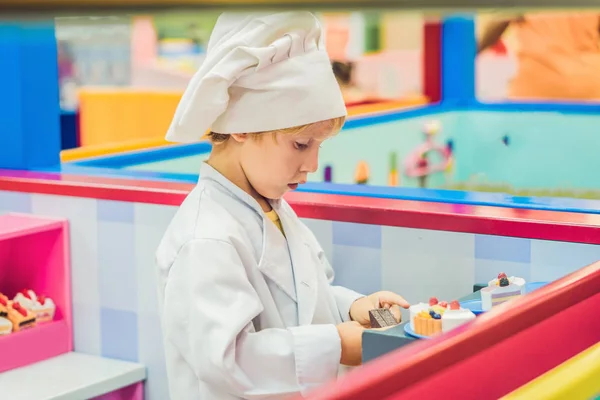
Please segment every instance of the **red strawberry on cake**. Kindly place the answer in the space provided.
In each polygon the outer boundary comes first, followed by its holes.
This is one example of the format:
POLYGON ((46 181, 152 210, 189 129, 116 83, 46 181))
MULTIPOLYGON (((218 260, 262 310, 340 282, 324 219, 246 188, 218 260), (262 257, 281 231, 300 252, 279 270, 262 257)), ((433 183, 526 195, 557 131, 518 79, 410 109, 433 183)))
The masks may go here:
POLYGON ((8 314, 8 310, 11 302, 10 301, 4 294, 0 293, 0 317, 4 317, 5 318, 8 314))

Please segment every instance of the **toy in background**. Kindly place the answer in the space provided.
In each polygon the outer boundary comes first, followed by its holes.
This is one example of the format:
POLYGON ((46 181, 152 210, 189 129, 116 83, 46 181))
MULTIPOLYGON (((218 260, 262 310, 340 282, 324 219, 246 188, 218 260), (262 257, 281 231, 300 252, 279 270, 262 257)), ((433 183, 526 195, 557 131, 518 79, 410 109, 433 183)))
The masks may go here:
POLYGON ((368 182, 370 173, 368 164, 364 161, 360 161, 357 166, 355 173, 355 183, 358 184, 367 184, 368 182))
POLYGON ((436 119, 425 124, 423 131, 425 137, 425 141, 408 155, 404 162, 404 172, 407 177, 412 178, 417 178, 419 182, 419 186, 423 188, 427 187, 427 178, 434 173, 447 171, 452 165, 452 153, 447 146, 445 147, 435 142, 434 137, 441 129, 441 124, 436 119), (443 159, 439 162, 434 164, 429 163, 429 153, 436 153, 443 159))
POLYGON ((351 62, 334 61, 332 63, 332 69, 342 92, 343 97, 347 106, 352 106, 376 102, 379 100, 372 98, 356 84, 353 78, 354 64, 351 62))
POLYGON ((449 139, 446 144, 446 153, 449 159, 446 170, 445 169, 446 178, 446 182, 449 183, 453 181, 454 163, 455 165, 454 152, 454 141, 451 139, 449 139))
POLYGON ((56 307, 52 300, 42 295, 37 296, 35 292, 31 290, 24 289, 16 295, 12 301, 6 296, 0 293, 0 335, 7 335, 13 332, 17 332, 34 327, 39 323, 51 322, 54 318, 56 307))
POLYGON ((80 87, 88 85, 93 86, 126 86, 130 84, 131 74, 131 26, 129 18, 119 17, 99 17, 95 18, 81 17, 74 18, 57 18, 55 22, 56 30, 56 37, 58 44, 59 84, 62 107, 69 110, 74 110, 78 107, 77 92, 80 87))
POLYGON ((329 183, 330 183, 333 181, 332 170, 332 166, 329 165, 324 168, 324 176, 323 181, 329 183))
POLYGON ((397 170, 397 155, 394 151, 390 155, 390 169, 388 179, 388 185, 391 186, 398 186, 400 182, 399 181, 399 176, 397 170))
POLYGON ((77 92, 77 84, 75 62, 72 46, 66 40, 57 40, 57 47, 58 75, 60 98, 60 105, 63 110, 76 110, 78 105, 77 92))

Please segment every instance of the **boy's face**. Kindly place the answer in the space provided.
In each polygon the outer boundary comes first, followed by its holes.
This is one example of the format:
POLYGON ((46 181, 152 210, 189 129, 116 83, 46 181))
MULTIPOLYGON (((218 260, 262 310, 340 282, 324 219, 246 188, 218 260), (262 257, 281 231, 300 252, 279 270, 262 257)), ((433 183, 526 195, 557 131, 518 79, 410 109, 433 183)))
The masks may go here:
POLYGON ((300 133, 296 134, 276 133, 274 139, 269 132, 260 138, 253 138, 249 135, 235 135, 237 141, 243 142, 240 158, 241 164, 247 179, 254 189, 263 197, 269 199, 277 199, 283 196, 287 191, 296 189, 299 184, 306 183, 308 173, 314 173, 318 168, 318 157, 320 145, 333 135, 329 123, 318 123, 310 126, 300 133))

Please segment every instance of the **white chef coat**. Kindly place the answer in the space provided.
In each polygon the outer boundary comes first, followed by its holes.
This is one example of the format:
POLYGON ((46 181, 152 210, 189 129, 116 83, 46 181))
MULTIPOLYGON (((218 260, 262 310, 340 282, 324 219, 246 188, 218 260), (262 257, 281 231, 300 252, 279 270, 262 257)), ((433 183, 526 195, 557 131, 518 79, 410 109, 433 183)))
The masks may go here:
POLYGON ((335 325, 348 320, 350 305, 362 295, 346 288, 332 285, 333 271, 314 235, 300 220, 285 200, 271 201, 272 207, 278 213, 286 236, 268 219, 255 199, 203 162, 198 183, 185 200, 169 226, 156 254, 158 272, 159 304, 165 344, 165 350, 171 400, 279 399, 308 391, 337 377, 340 369, 341 343, 335 325))

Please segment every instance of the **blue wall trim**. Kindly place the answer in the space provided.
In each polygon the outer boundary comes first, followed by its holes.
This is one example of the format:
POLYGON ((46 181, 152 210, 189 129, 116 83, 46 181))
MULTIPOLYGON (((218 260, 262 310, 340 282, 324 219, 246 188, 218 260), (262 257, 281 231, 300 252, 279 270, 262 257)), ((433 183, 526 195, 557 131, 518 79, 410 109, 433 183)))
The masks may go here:
MULTIPOLYGON (((500 193, 487 193, 446 190, 357 185, 326 183, 308 183, 298 188, 299 192, 383 198, 398 200, 408 200, 479 206, 489 206, 524 209, 600 214, 600 201, 579 199, 530 197, 513 196, 500 193)), ((80 175, 125 178, 143 180, 166 181, 195 184, 198 180, 199 174, 185 174, 154 172, 83 166, 65 164, 61 167, 44 169, 43 172, 59 172, 80 175)))
POLYGON ((198 143, 179 145, 170 145, 110 155, 106 156, 96 157, 74 162, 68 164, 83 166, 113 168, 124 168, 132 165, 136 165, 166 160, 175 158, 191 156, 208 152, 213 148, 209 142, 200 142, 198 143))

